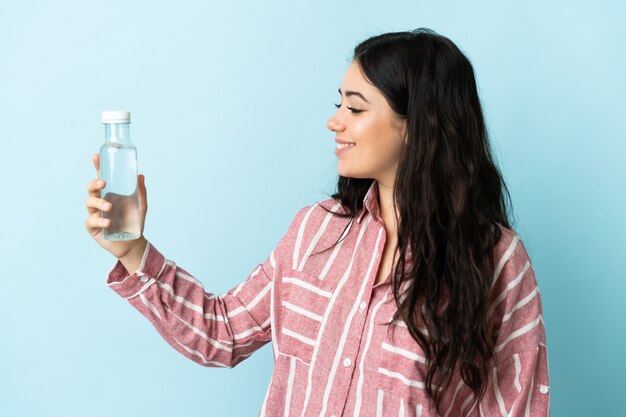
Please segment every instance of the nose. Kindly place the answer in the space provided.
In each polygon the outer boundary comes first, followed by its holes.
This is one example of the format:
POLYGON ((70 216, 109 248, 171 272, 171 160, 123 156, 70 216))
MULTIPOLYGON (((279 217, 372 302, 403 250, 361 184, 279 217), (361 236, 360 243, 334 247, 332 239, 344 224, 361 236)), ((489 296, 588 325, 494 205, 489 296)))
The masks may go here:
POLYGON ((345 130, 345 125, 340 119, 338 116, 339 111, 337 111, 327 122, 326 127, 331 131, 336 132, 345 130))

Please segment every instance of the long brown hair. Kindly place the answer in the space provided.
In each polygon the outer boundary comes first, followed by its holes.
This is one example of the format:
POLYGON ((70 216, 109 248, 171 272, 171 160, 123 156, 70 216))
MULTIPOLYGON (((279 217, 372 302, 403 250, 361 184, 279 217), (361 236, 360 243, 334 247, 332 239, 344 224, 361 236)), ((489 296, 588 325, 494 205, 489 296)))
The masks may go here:
MULTIPOLYGON (((509 228, 510 194, 492 155, 471 63, 453 42, 429 29, 421 28, 410 32, 387 33, 369 38, 355 47, 353 60, 358 63, 367 79, 381 91, 396 114, 406 120, 408 140, 400 160, 394 185, 394 200, 398 222, 397 251, 394 258, 393 289, 397 310, 393 320, 404 319, 411 335, 422 348, 428 361, 426 388, 438 407, 456 369, 479 401, 484 395, 488 381, 488 364, 494 354, 494 343, 487 317, 490 288, 494 271, 493 250, 501 235, 498 224, 509 228), (411 284, 405 294, 399 294, 404 282, 411 284)), ((342 204, 345 212, 336 215, 353 219, 361 212, 365 195, 374 180, 339 176, 336 193, 331 196, 342 204)))

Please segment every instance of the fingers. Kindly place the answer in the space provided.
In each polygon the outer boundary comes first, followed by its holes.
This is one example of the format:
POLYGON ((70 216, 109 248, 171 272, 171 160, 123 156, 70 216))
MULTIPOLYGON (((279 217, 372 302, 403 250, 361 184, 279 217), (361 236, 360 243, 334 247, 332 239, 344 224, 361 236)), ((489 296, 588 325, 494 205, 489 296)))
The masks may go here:
POLYGON ((138 179, 139 183, 139 198, 140 210, 144 215, 144 217, 147 210, 147 193, 145 185, 145 176, 142 174, 140 174, 138 179))
POLYGON ((111 221, 108 219, 100 217, 94 216, 89 216, 86 222, 86 227, 89 229, 93 229, 104 228, 109 226, 111 221))
POLYGON ((100 157, 98 153, 94 153, 92 156, 92 161, 97 174, 97 177, 100 178, 100 157))
POLYGON ((89 196, 86 200, 85 204, 89 213, 89 216, 86 222, 86 226, 90 233, 94 234, 96 229, 104 228, 110 226, 111 220, 103 217, 100 215, 100 211, 107 211, 111 210, 112 205, 108 202, 103 199, 93 196, 89 196))
POLYGON ((89 195, 92 196, 96 197, 100 197, 100 190, 104 188, 106 184, 104 180, 98 179, 93 179, 88 185, 87 190, 89 195))
POLYGON ((87 197, 87 200, 85 200, 85 206, 89 209, 93 209, 96 211, 102 210, 103 211, 107 211, 111 210, 111 203, 101 198, 95 197, 87 197))

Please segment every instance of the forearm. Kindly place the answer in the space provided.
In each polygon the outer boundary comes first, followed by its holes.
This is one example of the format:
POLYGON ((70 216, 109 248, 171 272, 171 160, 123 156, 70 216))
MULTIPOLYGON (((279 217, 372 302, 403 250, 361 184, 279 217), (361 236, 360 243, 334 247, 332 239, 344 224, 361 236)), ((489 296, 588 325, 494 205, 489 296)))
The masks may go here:
POLYGON ((134 272, 138 270, 141 265, 143 255, 147 245, 147 241, 143 235, 138 238, 136 243, 130 251, 125 256, 118 258, 128 272, 129 274, 134 272))
MULTIPOLYGON (((205 366, 233 367, 271 339, 270 320, 270 279, 261 266, 257 267, 243 284, 220 296, 205 292, 202 283, 174 263, 167 259, 150 244, 142 267, 140 259, 136 261, 142 270, 129 272, 120 259, 109 275, 106 283, 121 296, 128 300, 137 310, 147 317, 167 342, 183 355, 205 366)), ((272 273, 269 258, 264 265, 272 273)), ((132 259, 131 253, 126 259, 132 259)))

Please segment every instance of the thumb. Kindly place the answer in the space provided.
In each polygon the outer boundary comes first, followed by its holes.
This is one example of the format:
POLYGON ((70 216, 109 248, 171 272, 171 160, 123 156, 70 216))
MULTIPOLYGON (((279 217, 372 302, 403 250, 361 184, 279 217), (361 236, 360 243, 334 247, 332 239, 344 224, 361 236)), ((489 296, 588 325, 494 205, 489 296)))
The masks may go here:
POLYGON ((147 192, 145 184, 145 177, 142 173, 138 177, 139 183, 138 187, 139 189, 139 195, 140 209, 141 213, 145 214, 147 211, 147 192))

